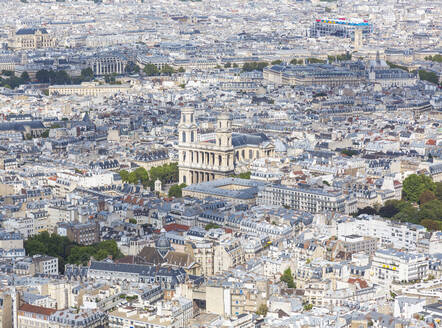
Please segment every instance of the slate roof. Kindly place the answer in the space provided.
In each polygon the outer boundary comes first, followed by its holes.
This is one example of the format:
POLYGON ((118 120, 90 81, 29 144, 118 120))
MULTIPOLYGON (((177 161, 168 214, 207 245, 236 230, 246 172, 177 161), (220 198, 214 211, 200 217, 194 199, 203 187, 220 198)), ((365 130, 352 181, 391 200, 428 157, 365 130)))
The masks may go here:
POLYGON ((265 141, 269 141, 268 137, 264 134, 263 133, 253 134, 245 134, 233 133, 232 136, 232 146, 237 147, 245 145, 259 145, 265 141))
POLYGON ((47 30, 44 28, 21 28, 23 29, 19 29, 16 33, 16 35, 29 35, 34 34, 38 31, 39 31, 43 34, 48 34, 47 30))

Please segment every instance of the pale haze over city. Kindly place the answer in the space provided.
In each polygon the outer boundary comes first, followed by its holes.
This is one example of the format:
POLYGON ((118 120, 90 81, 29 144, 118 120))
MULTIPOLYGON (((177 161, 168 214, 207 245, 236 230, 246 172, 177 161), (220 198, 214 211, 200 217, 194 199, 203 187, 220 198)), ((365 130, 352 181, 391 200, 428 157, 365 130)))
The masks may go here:
POLYGON ((433 328, 442 327, 442 0, 0 0, 0 328, 433 328))

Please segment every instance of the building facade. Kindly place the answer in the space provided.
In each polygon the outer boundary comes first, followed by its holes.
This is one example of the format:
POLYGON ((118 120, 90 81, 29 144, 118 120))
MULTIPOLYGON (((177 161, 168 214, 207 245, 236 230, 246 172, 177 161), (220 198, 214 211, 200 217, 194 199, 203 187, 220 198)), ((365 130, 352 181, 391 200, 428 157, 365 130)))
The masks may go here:
POLYGON ((49 48, 56 46, 55 39, 48 32, 45 28, 22 28, 17 31, 14 36, 12 48, 16 50, 38 49, 49 48))
POLYGON ((328 191, 316 188, 298 187, 289 187, 282 185, 268 185, 258 193, 257 204, 260 205, 272 205, 287 206, 294 209, 306 211, 313 213, 327 212, 352 213, 356 212, 356 199, 344 194, 340 191, 328 191))
POLYGON ((181 118, 178 128, 179 134, 179 181, 188 185, 227 177, 234 174, 236 169, 240 164, 244 164, 261 157, 271 157, 274 153, 274 146, 265 135, 261 134, 256 135, 232 133, 230 116, 223 114, 218 117, 215 133, 202 135, 199 135, 193 108, 182 109, 181 118))

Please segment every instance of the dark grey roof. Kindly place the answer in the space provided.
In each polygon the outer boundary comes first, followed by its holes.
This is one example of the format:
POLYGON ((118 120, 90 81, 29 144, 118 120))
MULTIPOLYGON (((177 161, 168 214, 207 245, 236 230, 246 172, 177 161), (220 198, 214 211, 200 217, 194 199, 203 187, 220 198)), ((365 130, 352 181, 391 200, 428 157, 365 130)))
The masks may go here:
POLYGON ((45 127, 41 121, 24 121, 22 122, 4 122, 0 123, 0 131, 19 131, 21 132, 25 131, 25 127, 27 126, 32 129, 45 129, 45 127))
POLYGON ((269 140, 267 136, 262 133, 254 134, 245 134, 233 133, 232 136, 232 144, 235 148, 236 147, 244 145, 258 145, 265 141, 269 140))
POLYGON ((23 29, 19 29, 16 33, 16 35, 27 35, 34 34, 38 31, 39 31, 43 34, 48 34, 47 30, 44 28, 21 28, 23 29))

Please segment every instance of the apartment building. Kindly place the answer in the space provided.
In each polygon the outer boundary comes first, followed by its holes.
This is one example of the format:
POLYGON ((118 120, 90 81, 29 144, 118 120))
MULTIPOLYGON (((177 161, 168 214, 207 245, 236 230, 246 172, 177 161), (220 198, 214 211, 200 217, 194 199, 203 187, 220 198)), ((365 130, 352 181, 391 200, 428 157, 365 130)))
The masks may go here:
POLYGON ((361 215, 357 218, 338 222, 337 229, 338 238, 341 239, 345 236, 352 235, 356 231, 361 236, 376 238, 378 239, 378 245, 384 247, 390 247, 398 249, 416 250, 420 237, 426 230, 423 226, 406 223, 398 223, 375 216, 365 215, 361 215))
POLYGON ((394 282, 409 282, 427 278, 428 262, 424 254, 416 253, 408 253, 397 251, 393 249, 379 249, 374 254, 372 262, 372 273, 375 281, 379 284, 384 285, 388 285, 394 282))
POLYGON ((286 206, 294 209, 306 211, 313 213, 330 212, 336 212, 349 214, 356 211, 356 199, 344 194, 340 191, 329 191, 317 188, 312 188, 306 185, 299 185, 296 187, 290 187, 282 185, 268 185, 258 192, 257 203, 259 205, 273 205, 286 206))

